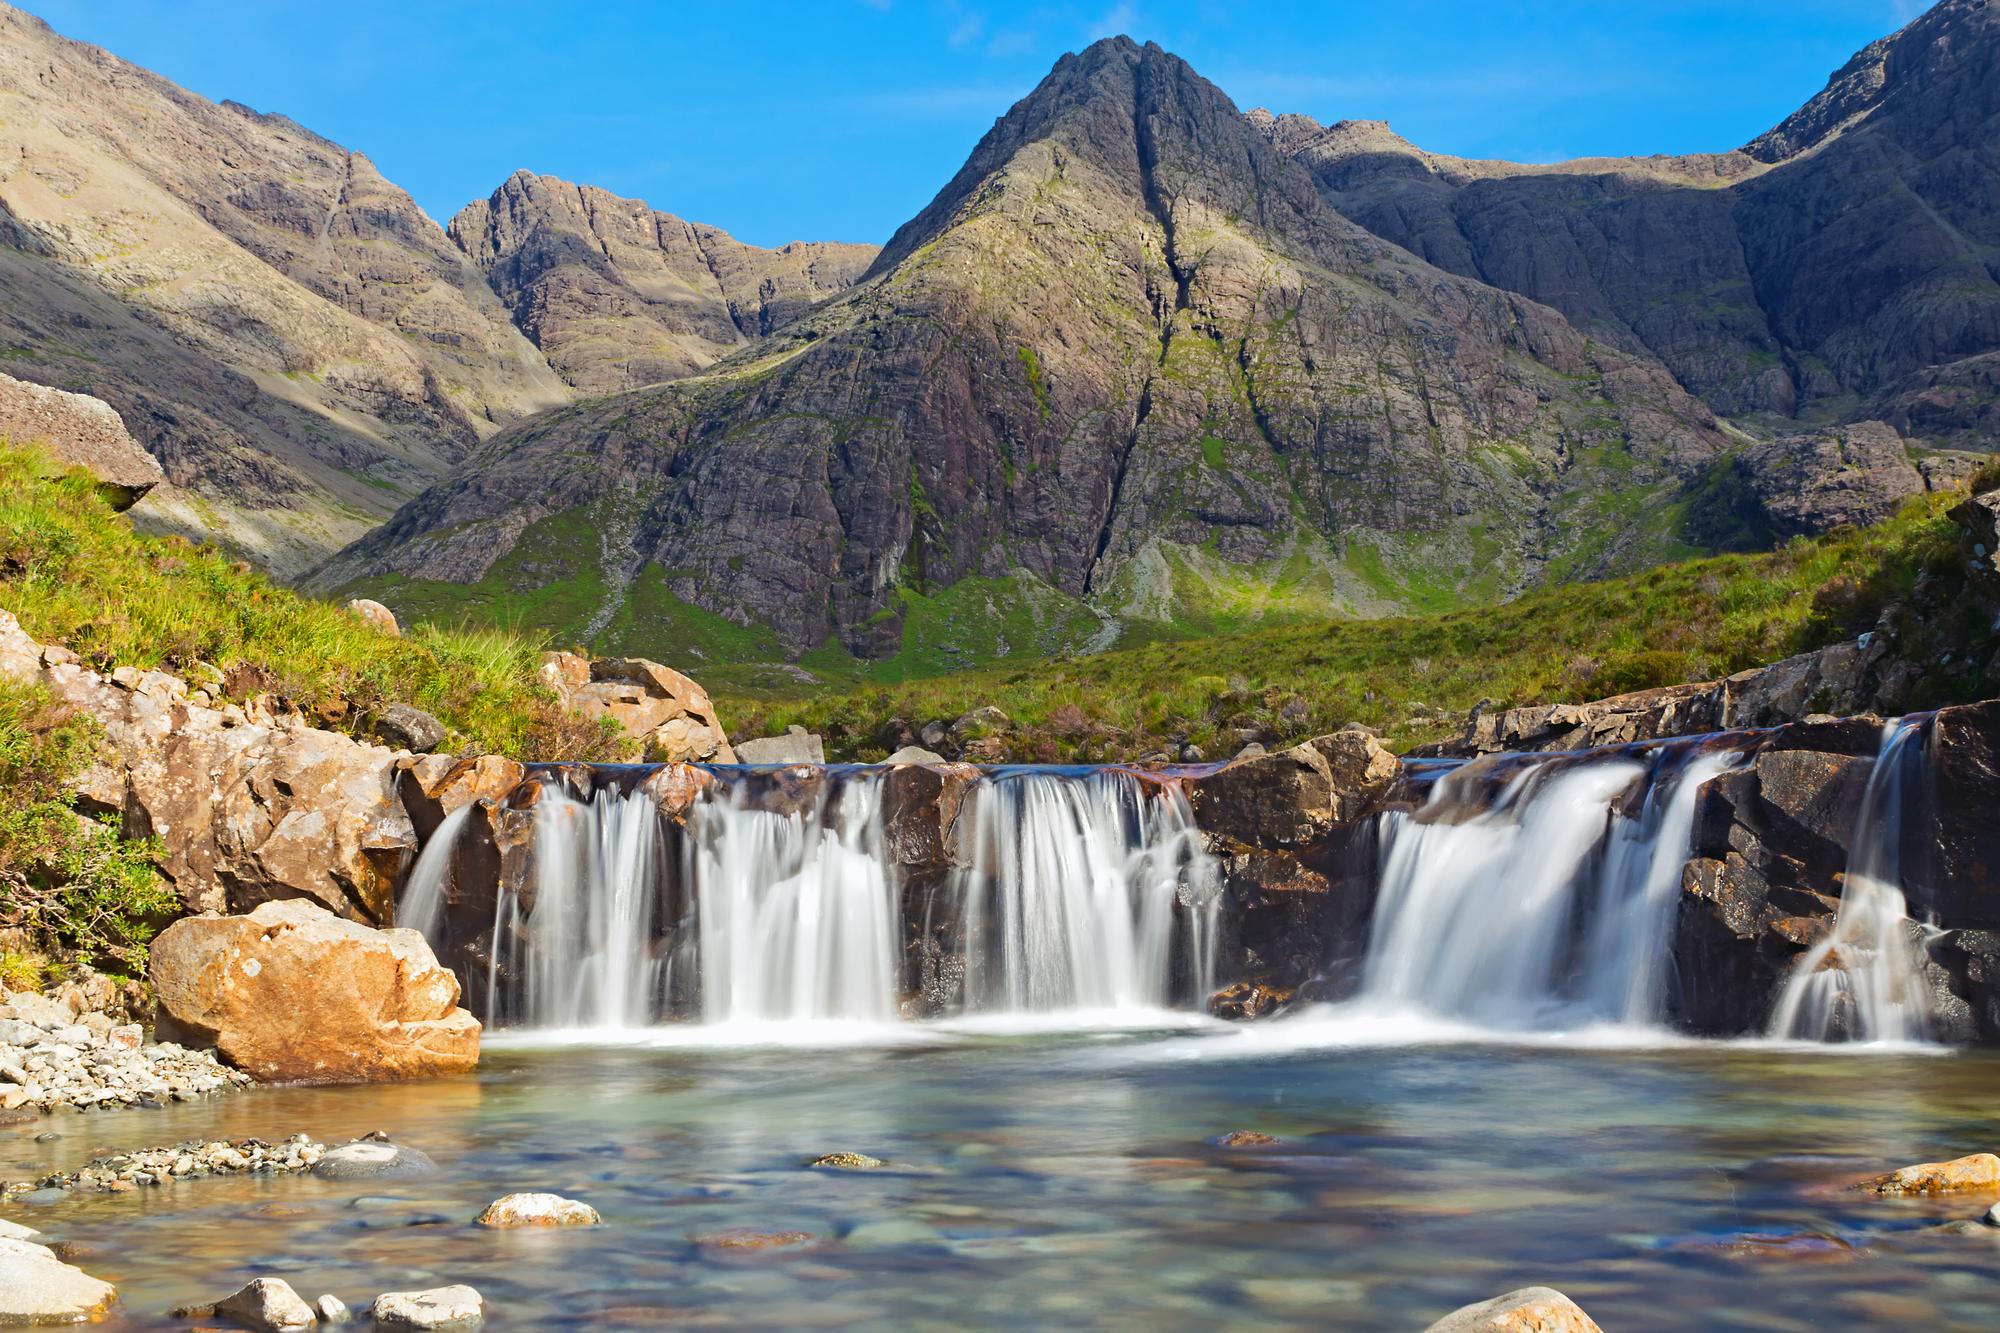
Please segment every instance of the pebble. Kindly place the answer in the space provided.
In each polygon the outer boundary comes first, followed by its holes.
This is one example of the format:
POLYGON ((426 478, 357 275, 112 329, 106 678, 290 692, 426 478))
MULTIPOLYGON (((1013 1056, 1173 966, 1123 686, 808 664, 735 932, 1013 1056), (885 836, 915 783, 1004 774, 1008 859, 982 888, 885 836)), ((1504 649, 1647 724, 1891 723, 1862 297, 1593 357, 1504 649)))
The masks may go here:
POLYGON ((214 1314, 261 1333, 299 1333, 314 1326, 317 1321, 315 1312, 284 1279, 267 1277, 255 1279, 235 1293, 214 1304, 214 1314))
POLYGON ((0 1111, 32 1106, 46 1112, 186 1101, 252 1084, 250 1076, 221 1064, 211 1052, 191 1050, 174 1043, 144 1044, 142 1028, 135 1024, 120 1024, 100 1012, 74 1018, 58 1006, 25 1007, 21 996, 5 1007, 16 1016, 0 1018, 0 1111))
POLYGON ((844 1151, 820 1155, 806 1164, 812 1168, 846 1170, 875 1170, 887 1165, 882 1160, 865 1154, 844 1151))
POLYGON ((527 1192, 510 1194, 490 1203, 475 1221, 478 1226, 495 1229, 571 1227, 600 1225, 602 1219, 596 1210, 587 1204, 551 1193, 527 1192))
POLYGON ((302 1134, 297 1134, 274 1146, 260 1139, 195 1141, 94 1158, 76 1171, 54 1173, 34 1181, 14 1181, 0 1187, 0 1197, 50 1191, 123 1192, 160 1185, 169 1181, 239 1173, 287 1174, 313 1169, 328 1149, 302 1134))
POLYGON ((431 1174, 437 1170, 434 1162, 419 1150, 372 1137, 327 1149, 314 1168, 314 1174, 331 1179, 386 1179, 431 1174))
POLYGON ((422 1291, 384 1293, 376 1298, 372 1308, 373 1317, 378 1328, 451 1330, 474 1328, 483 1322, 483 1301, 478 1292, 470 1286, 455 1285, 422 1291))

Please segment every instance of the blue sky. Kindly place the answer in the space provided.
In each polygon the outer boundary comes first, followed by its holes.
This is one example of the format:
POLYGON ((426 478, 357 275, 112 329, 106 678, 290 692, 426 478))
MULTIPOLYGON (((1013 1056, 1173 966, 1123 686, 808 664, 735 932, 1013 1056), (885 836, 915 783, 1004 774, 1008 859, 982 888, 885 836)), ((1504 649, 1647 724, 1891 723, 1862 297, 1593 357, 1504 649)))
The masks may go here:
POLYGON ((1117 31, 1160 42, 1217 83, 1242 106, 1381 120, 1434 151, 1540 162, 1569 156, 1724 149, 1747 141, 1807 99, 1851 53, 1922 11, 1916 0, 1582 0, 1304 4, 1280 0, 983 4, 976 0, 826 0, 812 4, 693 4, 579 0, 561 6, 508 0, 345 0, 337 5, 275 0, 25 0, 63 34, 93 42, 205 94, 283 113, 371 158, 440 221, 520 166, 602 186, 769 246, 797 238, 881 241, 946 181, 987 128, 1065 52, 1117 31))

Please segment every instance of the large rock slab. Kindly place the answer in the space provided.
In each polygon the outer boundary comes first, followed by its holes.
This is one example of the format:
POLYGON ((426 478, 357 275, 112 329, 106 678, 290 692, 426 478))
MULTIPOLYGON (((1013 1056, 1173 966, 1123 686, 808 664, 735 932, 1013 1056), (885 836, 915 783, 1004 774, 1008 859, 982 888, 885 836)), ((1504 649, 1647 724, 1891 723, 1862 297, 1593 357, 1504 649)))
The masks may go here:
POLYGON ((119 820, 126 835, 161 839, 163 872, 189 910, 246 911, 265 901, 304 897, 351 919, 380 923, 392 919, 394 889, 415 856, 417 835, 396 794, 396 752, 260 709, 213 705, 170 673, 120 668, 105 676, 84 666, 64 650, 34 642, 11 614, 0 610, 0 678, 43 685, 58 701, 94 718, 102 732, 99 762, 79 779, 79 804, 92 813, 119 820))
POLYGON ((477 1065, 480 1025, 459 1003, 459 986, 415 930, 372 930, 302 901, 267 902, 247 916, 187 918, 169 927, 152 945, 151 972, 160 1005, 159 1029, 178 1041, 214 1046, 229 1062, 266 1081, 330 1083, 418 1077, 465 1072, 477 1065))
POLYGON ((0 374, 0 437, 18 445, 39 445, 59 467, 80 467, 90 472, 117 509, 128 509, 166 477, 156 459, 130 435, 117 411, 98 398, 47 387, 0 374))
POLYGON ((115 1288, 58 1259, 50 1249, 28 1240, 0 1238, 0 1325, 51 1326, 99 1322, 107 1316, 116 1301, 115 1288))
POLYGON ((1357 730, 1321 736, 1281 752, 1242 758, 1185 783, 1197 826, 1214 842, 1266 849, 1295 848, 1324 839, 1337 825, 1359 821, 1402 774, 1399 760, 1371 735, 1357 730))

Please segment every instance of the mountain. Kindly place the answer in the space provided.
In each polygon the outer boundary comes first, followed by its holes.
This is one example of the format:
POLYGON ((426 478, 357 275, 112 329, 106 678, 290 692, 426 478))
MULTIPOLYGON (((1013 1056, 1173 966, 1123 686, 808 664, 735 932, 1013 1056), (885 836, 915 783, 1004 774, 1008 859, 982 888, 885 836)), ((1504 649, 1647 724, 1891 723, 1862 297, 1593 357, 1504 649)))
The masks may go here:
POLYGON ((104 398, 161 462, 173 483, 140 506, 153 523, 222 537, 280 570, 300 568, 359 534, 503 423, 564 401, 570 394, 445 233, 365 159, 281 117, 208 101, 93 47, 61 38, 37 19, 0 3, 0 353, 12 375, 104 398))
POLYGON ((449 236, 483 273, 518 325, 568 383, 597 394, 685 377, 788 322, 821 300, 853 285, 877 254, 877 246, 796 242, 773 250, 744 245, 717 228, 690 222, 600 189, 521 171, 511 177, 487 199, 469 204, 449 223, 449 236))
POLYGON ((1422 151, 1376 121, 1320 125, 1304 117, 1251 113, 1269 142, 1311 170, 1325 200, 1342 214, 1440 267, 1550 304, 1596 339, 1657 358, 1715 410, 1775 428, 1877 419, 1930 443, 1989 447, 2000 428, 2000 86, 2000 10, 1985 0, 1945 0, 1900 31, 1860 51, 1813 100, 1777 127, 1734 153, 1577 161, 1544 166, 1464 160, 1422 151))
POLYGON ((1105 639, 1127 619, 1195 627, 1282 610, 1375 612, 1504 597, 1531 586, 1646 564, 1682 551, 1679 497, 1734 440, 1653 358, 1584 336, 1555 309, 1431 265, 1349 221, 1322 198, 1313 177, 1176 56, 1119 37, 1068 56, 993 128, 937 199, 896 233, 855 288, 689 379, 559 409, 501 432, 453 474, 314 576, 317 586, 365 589, 404 610, 491 607, 628 651, 883 657, 928 634, 1001 655, 1105 639))

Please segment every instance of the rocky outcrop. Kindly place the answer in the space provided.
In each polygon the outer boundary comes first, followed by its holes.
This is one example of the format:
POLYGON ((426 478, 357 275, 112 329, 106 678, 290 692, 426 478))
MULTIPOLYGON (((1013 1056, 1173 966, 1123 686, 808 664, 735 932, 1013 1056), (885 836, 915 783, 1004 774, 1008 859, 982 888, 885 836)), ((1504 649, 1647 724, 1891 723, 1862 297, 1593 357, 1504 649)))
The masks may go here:
POLYGON ((1882 422, 1865 421, 1847 427, 1780 437, 1751 446, 1741 457, 1759 503, 1764 530, 1772 540, 1819 534, 1841 526, 1865 527, 1891 516, 1902 502, 1926 490, 1925 480, 1913 464, 1901 435, 1882 422))
POLYGON ((1990 589, 2000 589, 2000 489, 1970 497, 1949 511, 1950 517, 1959 525, 1966 568, 1973 578, 1990 589))
POLYGON ((1269 146, 1221 92, 1168 52, 1116 37, 1067 57, 993 128, 955 178, 891 240, 861 283, 698 376, 551 414, 494 439, 467 470, 419 499, 316 576, 331 588, 398 575, 445 599, 507 562, 508 578, 526 579, 538 522, 590 534, 577 544, 616 594, 572 626, 669 636, 690 604, 736 626, 769 626, 788 654, 835 643, 865 657, 899 650, 910 597, 975 578, 1005 581, 1045 620, 1092 621, 1079 602, 1154 620, 1197 605, 1212 578, 1277 580, 1325 609, 1379 611, 1397 606, 1396 579, 1502 596, 1540 581, 1557 561, 1581 575, 1632 567, 1664 556, 1655 516, 1730 443, 1711 414, 1652 360, 1612 351, 1545 306, 1436 269, 1350 223, 1319 199, 1308 173, 1269 146))
POLYGON ((228 1061, 264 1081, 332 1083, 420 1077, 465 1072, 477 1065, 480 1025, 458 1002, 459 984, 414 930, 377 930, 341 919, 309 902, 268 902, 245 917, 189 917, 171 926, 152 943, 150 971, 160 1004, 159 1027, 183 1040, 212 1046, 228 1061))
POLYGON ((247 911, 266 901, 303 897, 358 921, 387 922, 395 889, 418 848, 415 830, 395 796, 395 753, 257 706, 218 705, 168 673, 120 668, 107 675, 89 669, 60 647, 44 647, 27 636, 12 615, 0 610, 0 677, 45 686, 57 701, 92 717, 103 732, 99 762, 80 779, 80 802, 89 812, 118 820, 127 836, 159 838, 162 869, 188 910, 247 911))
POLYGON ((1401 763, 1370 732, 1346 731, 1312 739, 1285 751, 1240 759, 1184 783, 1197 824, 1214 844, 1267 850, 1294 849, 1324 841, 1337 827, 1357 822, 1369 812, 1401 774, 1401 763))
POLYGON ((728 763, 737 762, 707 692, 689 677, 658 663, 639 658, 589 659, 565 651, 545 654, 538 677, 570 711, 588 719, 604 719, 616 725, 646 759, 663 763, 708 762, 728 763))
POLYGON ((878 252, 876 246, 795 242, 773 250, 745 245, 717 228, 689 222, 598 188, 519 170, 485 200, 469 204, 449 223, 449 236, 482 272, 523 329, 566 381, 588 393, 607 393, 661 383, 697 372, 751 340, 767 336, 818 302, 854 285, 878 252))
POLYGON ((81 467, 90 473, 118 510, 128 509, 166 478, 157 461, 130 436, 117 412, 107 404, 88 395, 61 391, 0 374, 0 440, 19 446, 39 446, 59 468, 81 467))

